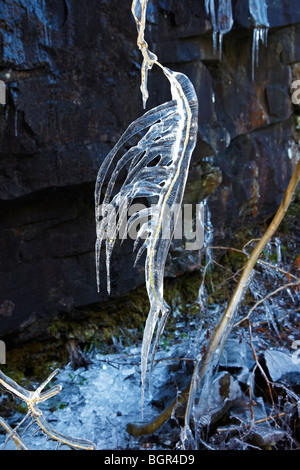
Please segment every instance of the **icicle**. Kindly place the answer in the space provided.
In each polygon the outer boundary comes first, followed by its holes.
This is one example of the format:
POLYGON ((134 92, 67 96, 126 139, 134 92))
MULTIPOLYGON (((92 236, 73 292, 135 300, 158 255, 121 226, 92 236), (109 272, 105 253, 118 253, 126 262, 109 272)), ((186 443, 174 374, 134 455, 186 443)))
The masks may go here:
POLYGON ((224 32, 220 31, 219 34, 219 59, 221 62, 222 54, 222 48, 223 40, 224 32))
POLYGON ((217 51, 217 31, 213 31, 213 51, 215 55, 217 51))
POLYGON ((46 7, 45 0, 41 0, 40 15, 41 15, 43 19, 44 29, 43 27, 45 45, 48 46, 51 44, 51 24, 49 24, 47 16, 47 11, 46 7))
POLYGON ((293 295, 290 289, 291 288, 287 288, 287 292, 293 302, 295 302, 294 296, 293 295))
POLYGON ((268 29, 266 28, 258 27, 253 29, 252 51, 252 79, 254 82, 254 76, 255 66, 257 67, 259 63, 259 42, 262 42, 266 47, 267 43, 268 29))
POLYGON ((265 259, 268 263, 270 260, 270 256, 272 256, 272 247, 270 242, 268 242, 265 248, 264 252, 265 256, 265 259))
POLYGON ((254 72, 255 66, 257 59, 257 55, 258 47, 257 42, 258 44, 257 37, 257 28, 254 28, 253 30, 252 49, 252 81, 254 81, 254 72))
POLYGON ((18 135, 18 113, 16 109, 15 113, 14 128, 14 134, 16 138, 18 135))
POLYGON ((280 239, 278 238, 275 239, 276 253, 277 257, 276 266, 280 265, 280 264, 282 260, 281 243, 280 239))
POLYGON ((267 11, 267 5, 265 0, 249 0, 249 10, 254 22, 253 36, 252 43, 252 81, 254 81, 254 76, 255 66, 258 66, 259 54, 259 42, 262 42, 267 47, 267 40, 269 24, 268 20, 267 11))
MULTIPOLYGON (((214 0, 205 0, 205 9, 208 16, 210 16, 211 23, 213 28, 213 39, 214 37, 214 32, 217 30, 216 21, 215 7, 214 0)), ((214 49, 215 51, 215 46, 214 49)), ((215 44, 215 41, 214 42, 215 44)))
POLYGON ((219 0, 217 28, 219 33, 219 56, 221 61, 222 52, 223 36, 230 31, 233 25, 233 21, 232 8, 231 0, 219 0))
POLYGON ((204 246, 206 247, 207 257, 209 257, 209 259, 212 259, 212 252, 208 245, 212 244, 214 231, 213 226, 211 220, 211 214, 206 198, 203 202, 204 207, 205 227, 205 233, 206 233, 204 241, 204 246))
POLYGON ((48 29, 48 28, 46 23, 45 22, 44 29, 45 43, 47 47, 49 44, 48 29))
POLYGON ((221 61, 222 53, 223 36, 230 31, 233 25, 232 7, 231 0, 219 0, 217 13, 216 15, 215 0, 205 0, 205 9, 207 14, 210 18, 213 30, 213 47, 214 55, 217 51, 217 48, 219 48, 219 58, 221 61))
POLYGON ((274 308, 272 304, 267 300, 264 302, 264 306, 268 323, 270 325, 272 325, 279 338, 280 336, 280 335, 276 322, 273 312, 274 308))
MULTIPOLYGON (((206 273, 210 268, 212 261, 213 256, 212 251, 209 247, 213 240, 213 227, 211 221, 211 215, 206 198, 201 203, 203 209, 198 212, 204 213, 204 244, 202 250, 205 249, 206 263, 203 269, 203 279, 199 288, 197 302, 202 308, 206 306, 207 293, 205 287, 204 282, 206 273)), ((201 260, 201 250, 199 256, 201 260)))

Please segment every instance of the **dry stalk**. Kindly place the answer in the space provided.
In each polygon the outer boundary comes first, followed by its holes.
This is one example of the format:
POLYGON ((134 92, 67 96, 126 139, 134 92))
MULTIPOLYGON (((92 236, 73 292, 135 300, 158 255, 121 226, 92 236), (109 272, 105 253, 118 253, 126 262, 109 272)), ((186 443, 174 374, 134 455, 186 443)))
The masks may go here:
POLYGON ((187 422, 191 405, 190 392, 192 384, 197 381, 197 387, 201 387, 205 375, 210 365, 217 350, 222 344, 222 340, 227 336, 233 325, 232 324, 238 309, 240 302, 243 297, 246 290, 251 273, 263 250, 276 231, 278 227, 283 219, 292 199, 300 179, 300 161, 298 161, 282 201, 272 221, 264 234, 259 240, 249 257, 243 269, 241 276, 228 305, 219 323, 214 332, 206 352, 203 358, 199 371, 197 363, 195 367, 193 376, 189 384, 179 397, 170 404, 156 419, 149 423, 139 424, 128 424, 127 430, 130 434, 135 436, 154 433, 160 427, 172 416, 175 407, 179 405, 183 405, 187 403, 184 436, 189 422, 187 422))

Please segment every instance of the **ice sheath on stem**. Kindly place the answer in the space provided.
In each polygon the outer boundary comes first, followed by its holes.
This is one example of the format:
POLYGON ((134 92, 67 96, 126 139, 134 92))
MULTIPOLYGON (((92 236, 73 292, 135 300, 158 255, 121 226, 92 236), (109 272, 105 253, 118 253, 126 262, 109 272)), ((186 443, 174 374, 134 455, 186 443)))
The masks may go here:
POLYGON ((172 415, 175 407, 183 405, 187 403, 185 415, 185 426, 182 433, 182 439, 188 439, 189 424, 195 384, 199 388, 203 387, 204 382, 209 386, 211 376, 213 372, 213 368, 222 353, 222 349, 234 323, 240 301, 247 289, 252 271, 262 252, 274 234, 283 219, 292 199, 300 179, 300 161, 298 161, 282 201, 272 221, 250 255, 243 269, 241 276, 228 305, 223 314, 220 321, 215 330, 210 341, 206 352, 200 362, 196 364, 192 378, 188 385, 178 397, 155 419, 149 423, 139 424, 128 423, 127 430, 131 435, 137 436, 151 434, 161 427, 172 415))
POLYGON ((57 445, 65 445, 73 449, 91 450, 95 450, 95 444, 87 439, 73 438, 74 437, 64 435, 51 426, 44 417, 42 412, 38 405, 59 393, 62 387, 60 385, 56 385, 47 390, 43 391, 51 380, 52 380, 59 371, 58 369, 55 369, 46 380, 33 391, 28 390, 18 384, 0 370, 0 385, 4 390, 9 392, 14 396, 22 400, 27 404, 27 413, 20 423, 13 429, 0 417, 0 426, 4 428, 8 434, 5 444, 11 439, 14 441, 18 449, 28 450, 27 446, 21 439, 17 433, 22 424, 28 421, 30 422, 27 428, 34 423, 38 426, 36 430, 43 432, 47 438, 57 442, 57 445))
POLYGON ((172 208, 181 205, 184 192, 192 153, 196 143, 198 119, 198 105, 196 93, 189 79, 183 74, 174 72, 160 64, 156 56, 150 51, 144 37, 146 17, 147 0, 134 0, 132 4, 132 13, 137 26, 138 34, 137 44, 143 55, 143 61, 141 69, 141 89, 144 108, 148 97, 147 80, 148 72, 155 65, 159 67, 169 82, 172 100, 148 111, 130 125, 104 160, 98 172, 95 190, 95 205, 97 238, 96 243, 96 266, 98 291, 100 287, 100 254, 102 242, 105 238, 106 251, 107 290, 110 294, 110 260, 117 235, 125 220, 128 208, 135 198, 152 198, 151 208, 134 215, 127 221, 127 230, 130 230, 131 224, 140 221, 141 225, 135 245, 143 240, 137 254, 137 260, 146 251, 145 268, 146 287, 150 303, 150 308, 144 330, 141 358, 142 404, 143 406, 146 372, 149 353, 156 326, 157 331, 152 354, 153 355, 163 330, 170 309, 163 297, 164 268, 177 221, 176 216, 171 218, 172 208), (119 192, 114 193, 115 184, 120 171, 126 169, 127 174, 119 192), (103 197, 102 188, 107 174, 114 162, 114 166, 103 197), (164 237, 163 225, 168 222, 170 237, 164 237), (145 216, 151 219, 145 222, 145 216), (116 213, 119 220, 116 224, 116 213))

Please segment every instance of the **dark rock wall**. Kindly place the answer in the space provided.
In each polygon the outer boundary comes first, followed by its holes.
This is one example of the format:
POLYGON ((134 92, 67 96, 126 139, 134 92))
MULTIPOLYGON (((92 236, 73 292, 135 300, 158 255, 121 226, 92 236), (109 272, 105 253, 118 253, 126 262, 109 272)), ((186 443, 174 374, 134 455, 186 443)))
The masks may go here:
MULTIPOLYGON (((82 2, 75 0, 0 0, 0 79, 6 83, 6 105, 0 105, 0 336, 22 329, 41 316, 106 299, 105 286, 100 295, 96 293, 94 255, 95 230, 93 190, 98 168, 104 157, 128 125, 143 112, 139 87, 141 58, 136 45, 136 28, 131 15, 131 0, 89 0, 82 2)), ((300 110, 291 103, 290 88, 293 80, 300 78, 300 3, 296 0, 268 0, 270 28, 267 47, 260 45, 259 65, 252 81, 252 27, 246 0, 233 0, 234 24, 232 31, 224 37, 221 61, 213 52, 210 21, 205 12, 203 0, 153 0, 149 5, 147 40, 162 63, 187 74, 195 86, 199 99, 199 138, 193 159, 185 201, 197 202, 218 186, 208 199, 217 237, 229 236, 228 226, 237 227, 245 215, 255 213, 267 215, 275 211, 289 180, 297 149, 295 141, 295 113, 300 110)), ((125 293, 143 282, 143 270, 131 268, 134 257, 129 243, 116 252, 112 267, 112 286, 114 295, 125 293)), ((154 69, 149 82, 150 95, 149 106, 154 106, 169 98, 168 85, 154 69)), ((185 261, 176 263, 176 254, 170 257, 169 275, 193 268, 187 255, 180 254, 185 261)))

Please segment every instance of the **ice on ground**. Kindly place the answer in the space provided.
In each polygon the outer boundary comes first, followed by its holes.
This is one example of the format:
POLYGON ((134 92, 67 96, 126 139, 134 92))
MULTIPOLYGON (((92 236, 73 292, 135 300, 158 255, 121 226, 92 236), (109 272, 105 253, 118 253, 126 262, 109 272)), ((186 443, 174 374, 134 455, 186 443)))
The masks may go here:
MULTIPOLYGON (((88 439, 95 443, 97 450, 139 448, 138 440, 126 433, 126 427, 129 422, 139 422, 151 420, 160 413, 151 403, 151 396, 146 390, 144 406, 144 420, 141 416, 140 349, 132 348, 122 354, 102 355, 98 353, 92 358, 93 362, 87 369, 81 368, 74 370, 69 364, 58 373, 55 383, 63 385, 62 391, 54 398, 47 401, 40 407, 46 420, 57 430, 68 436, 77 437, 88 439)), ((56 444, 47 440, 41 432, 34 436, 32 434, 35 429, 34 424, 23 436, 24 441, 31 450, 41 450, 56 449, 56 444)), ((159 389, 166 381, 168 374, 168 361, 162 361, 157 363, 152 375, 152 389, 159 389)), ((17 412, 9 422, 13 428, 21 421, 24 416, 17 412)), ((14 443, 10 440, 4 449, 10 450, 15 449, 14 443)), ((0 450, 5 440, 5 434, 0 434, 0 450)), ((157 353, 157 358, 169 356, 165 351, 157 353)), ((67 449, 63 445, 60 449, 67 449)))

